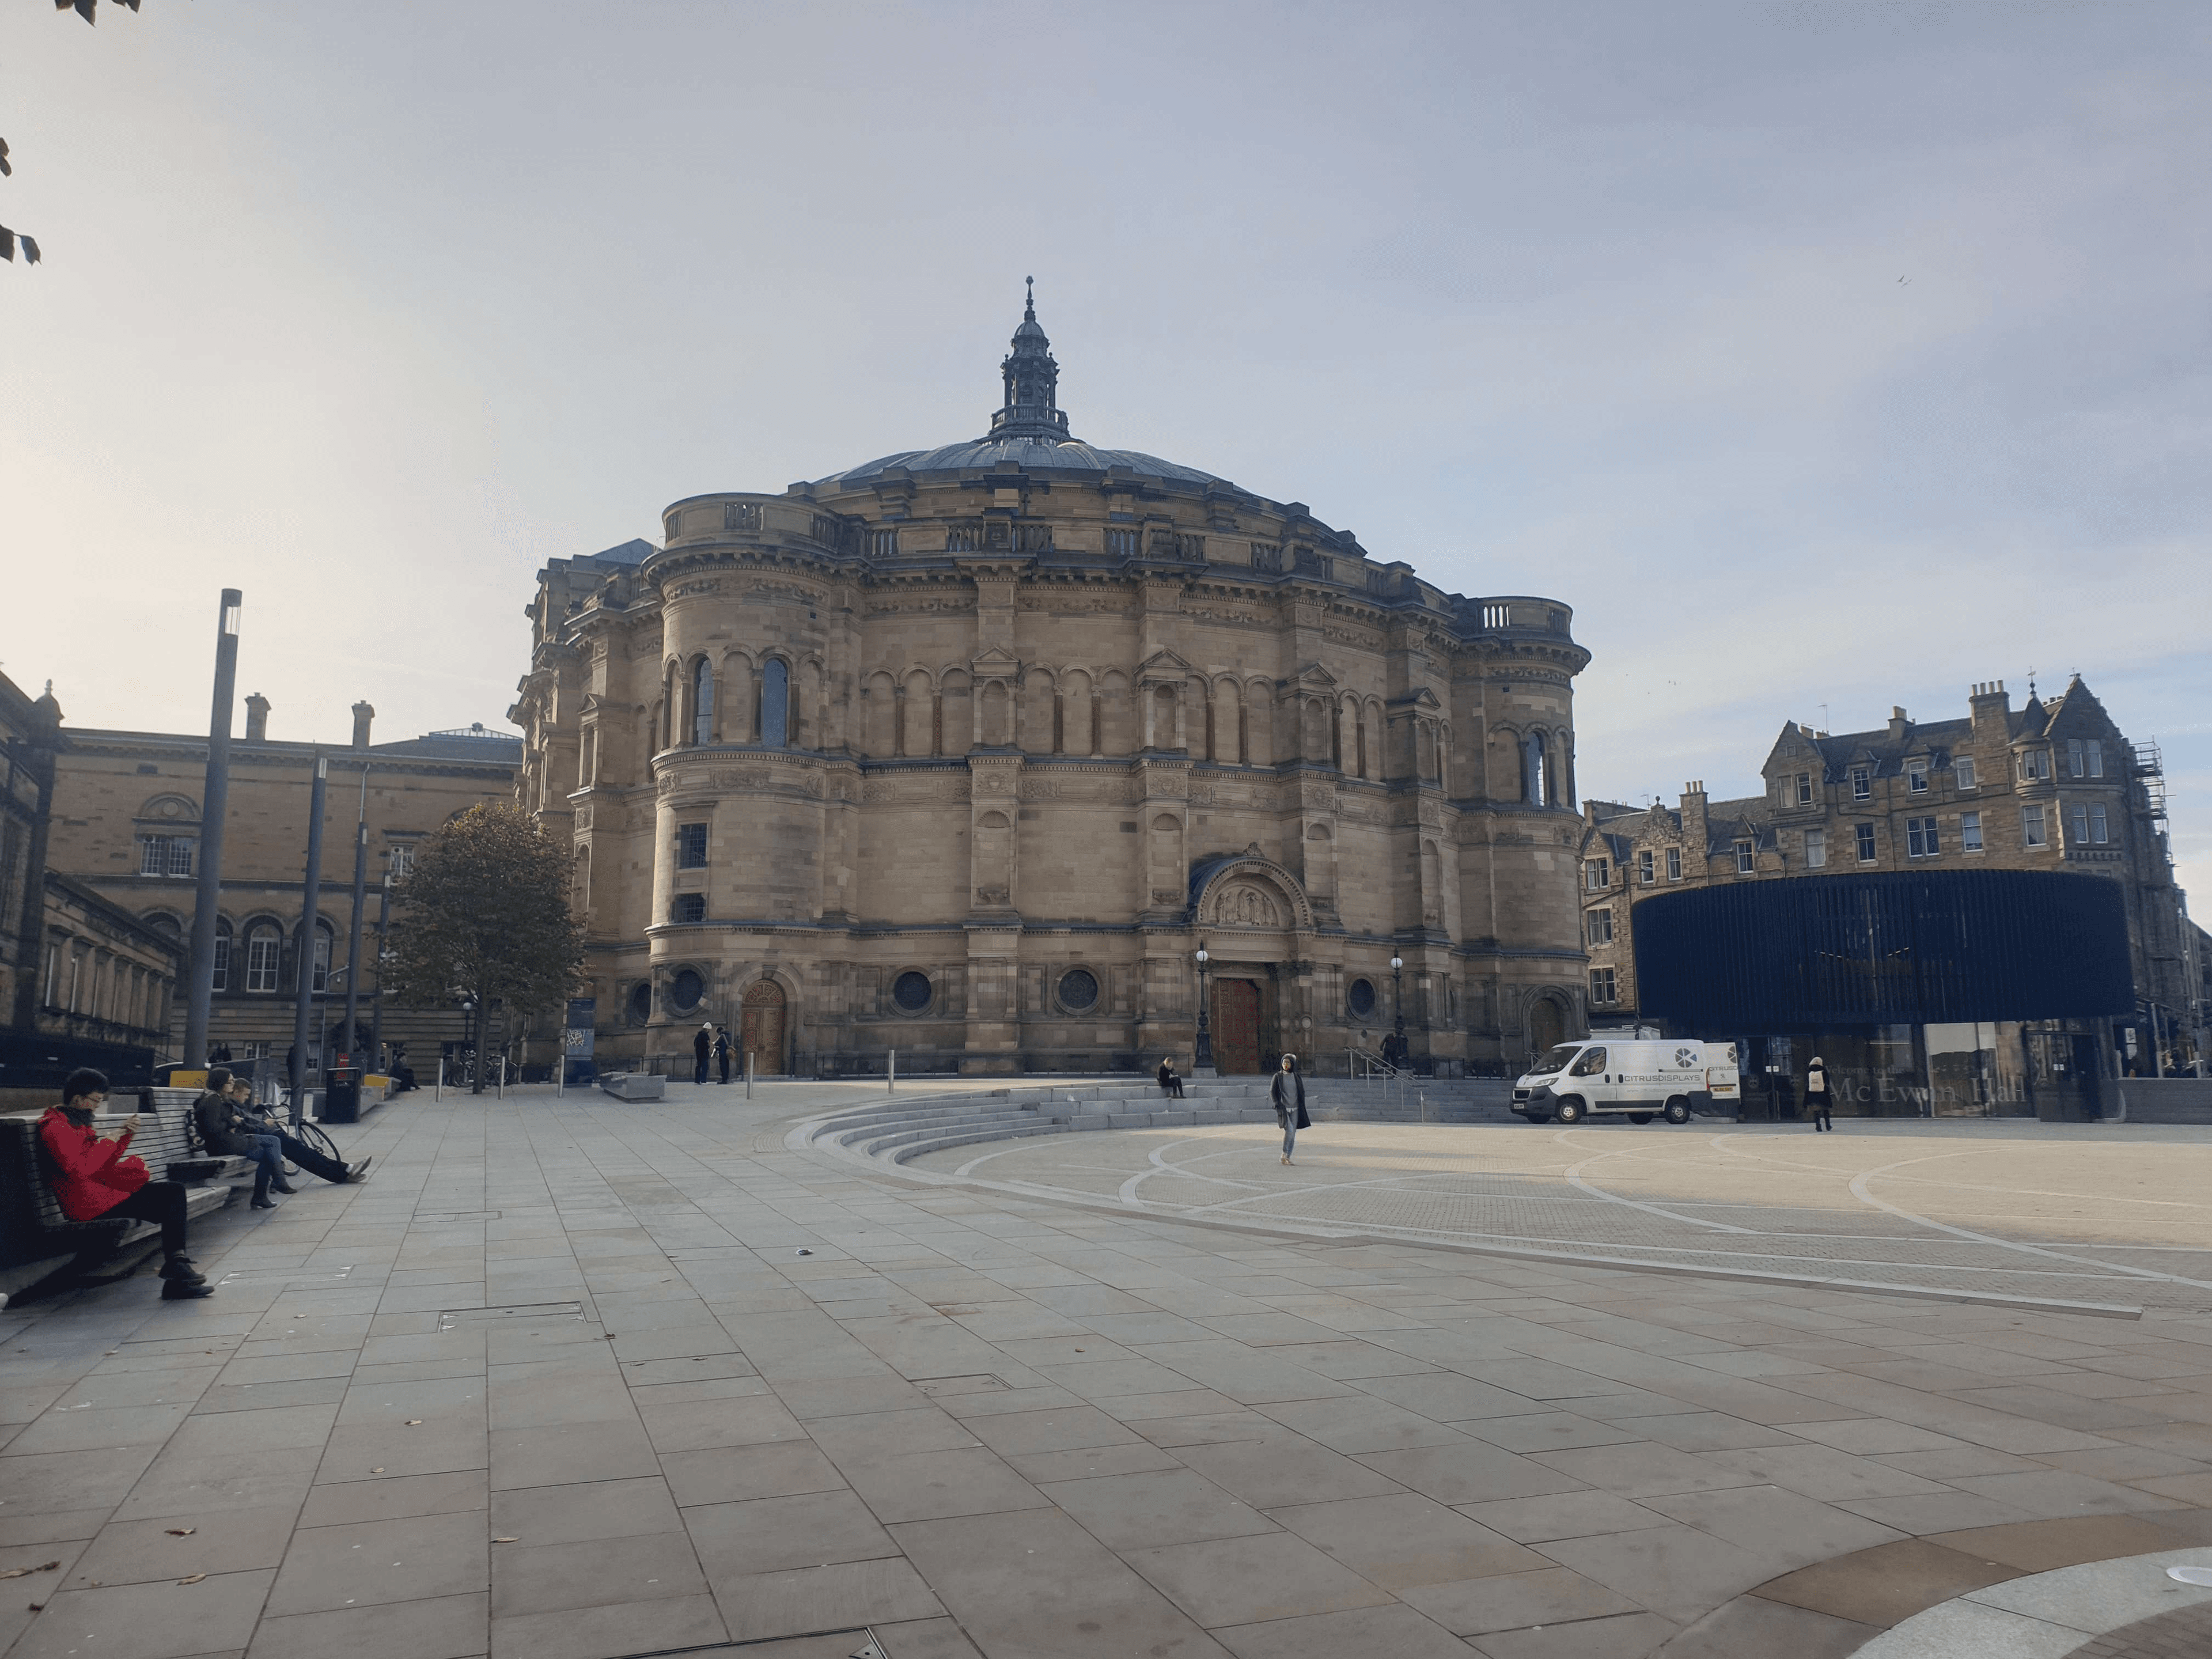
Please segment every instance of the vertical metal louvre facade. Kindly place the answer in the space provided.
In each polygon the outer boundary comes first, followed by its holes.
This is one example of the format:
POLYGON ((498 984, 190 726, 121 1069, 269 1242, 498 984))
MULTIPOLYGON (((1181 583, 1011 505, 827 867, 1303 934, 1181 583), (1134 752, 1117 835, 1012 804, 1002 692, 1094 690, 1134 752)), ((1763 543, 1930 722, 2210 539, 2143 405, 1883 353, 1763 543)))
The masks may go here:
POLYGON ((1643 1013, 1688 1028, 1756 1034, 1880 1025, 2090 1018, 2132 1012, 2135 1006, 2122 891, 2117 883, 2084 875, 1991 870, 1867 873, 1760 881, 1659 895, 1637 903, 1634 921, 1639 1002, 1643 1013))

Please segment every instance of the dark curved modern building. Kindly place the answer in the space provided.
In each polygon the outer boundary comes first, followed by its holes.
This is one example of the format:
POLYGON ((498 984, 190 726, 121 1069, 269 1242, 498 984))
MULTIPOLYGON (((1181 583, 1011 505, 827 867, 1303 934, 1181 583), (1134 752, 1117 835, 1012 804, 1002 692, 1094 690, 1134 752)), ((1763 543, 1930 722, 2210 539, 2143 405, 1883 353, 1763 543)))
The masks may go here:
POLYGON ((2002 681, 1973 685, 1965 718, 1917 722, 1898 708, 1885 728, 1835 734, 1788 724, 1765 758, 1761 795, 1718 801, 1693 782, 1676 806, 1586 804, 1582 889, 1594 1024, 1658 1022, 1752 1040, 1747 1082, 1799 1082, 1812 1053, 1846 1063, 1872 1109, 1906 1110, 1923 1094, 1941 1110, 2038 1110, 2060 1116, 2113 1097, 2104 1084, 2192 1058, 2199 997, 2191 965, 2202 936, 2187 921, 2167 851, 2160 760, 2154 747, 2131 744, 2078 676, 2058 696, 2014 708, 2002 681))

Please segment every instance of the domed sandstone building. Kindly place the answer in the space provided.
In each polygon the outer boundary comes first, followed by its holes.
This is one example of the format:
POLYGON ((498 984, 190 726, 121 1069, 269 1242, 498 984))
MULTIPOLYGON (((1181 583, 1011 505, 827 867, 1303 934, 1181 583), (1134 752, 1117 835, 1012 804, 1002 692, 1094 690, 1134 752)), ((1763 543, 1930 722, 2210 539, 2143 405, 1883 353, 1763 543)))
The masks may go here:
POLYGON ((573 848, 575 906, 588 920, 599 1066, 685 1066, 701 1020, 726 1024, 765 1073, 880 1073, 895 1049, 901 1070, 1097 1070, 1192 1060, 1203 982, 1217 1066, 1255 1073, 1290 1049, 1323 1075, 1380 1044, 1401 1011, 1414 1060, 1445 1075, 1510 1066, 1584 1025, 1571 686, 1588 659, 1557 600, 1446 594, 1311 515, 1194 468, 1075 440, 1057 403, 1057 366, 1030 304, 1002 367, 1005 399, 981 439, 889 456, 780 493, 697 495, 665 509, 664 539, 550 562, 538 576, 532 662, 512 716, 526 734, 522 802, 573 848))

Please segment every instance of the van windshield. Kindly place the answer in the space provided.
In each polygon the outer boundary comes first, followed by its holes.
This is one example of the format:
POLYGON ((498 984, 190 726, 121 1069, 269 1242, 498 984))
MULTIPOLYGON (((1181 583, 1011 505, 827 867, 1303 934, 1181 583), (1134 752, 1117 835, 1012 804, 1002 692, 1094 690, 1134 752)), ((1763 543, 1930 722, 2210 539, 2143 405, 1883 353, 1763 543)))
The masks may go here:
POLYGON ((1578 1043, 1571 1043, 1555 1047, 1528 1067, 1527 1075, 1536 1076, 1556 1073, 1565 1067, 1583 1046, 1578 1043))

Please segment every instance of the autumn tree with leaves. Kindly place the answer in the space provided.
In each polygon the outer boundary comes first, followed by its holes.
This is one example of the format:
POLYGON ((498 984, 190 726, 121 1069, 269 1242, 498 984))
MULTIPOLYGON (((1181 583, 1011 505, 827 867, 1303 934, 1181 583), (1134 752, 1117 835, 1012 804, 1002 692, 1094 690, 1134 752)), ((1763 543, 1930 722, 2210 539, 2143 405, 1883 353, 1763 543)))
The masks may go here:
MULTIPOLYGON (((566 861, 558 846, 535 820, 509 803, 487 803, 471 809, 434 832, 395 890, 386 984, 394 1002, 410 1007, 451 1007, 462 999, 474 1000, 484 1033, 495 1011, 510 1030, 522 1017, 556 1010, 583 976, 584 929, 569 908, 566 861)), ((472 1090, 483 1091, 484 1040, 479 1036, 472 1090)))

